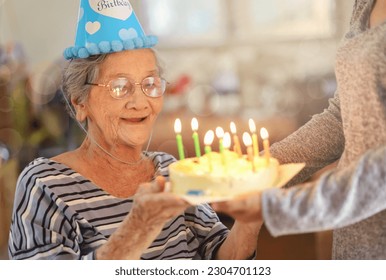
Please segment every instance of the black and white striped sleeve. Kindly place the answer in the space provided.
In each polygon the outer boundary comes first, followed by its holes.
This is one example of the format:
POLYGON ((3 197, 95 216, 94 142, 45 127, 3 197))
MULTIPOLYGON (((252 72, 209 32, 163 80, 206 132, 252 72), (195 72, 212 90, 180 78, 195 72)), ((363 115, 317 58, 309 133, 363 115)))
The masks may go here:
POLYGON ((190 207, 186 213, 186 219, 190 229, 191 229, 200 243, 200 247, 198 249, 198 253, 202 259, 214 259, 216 253, 218 249, 222 244, 225 240, 229 232, 229 230, 219 219, 217 215, 211 207, 207 204, 202 204, 195 207, 190 207))
POLYGON ((93 251, 85 252, 81 249, 81 242, 76 224, 73 221, 76 217, 71 213, 66 205, 53 193, 45 182, 56 177, 59 181, 62 174, 56 174, 54 169, 46 164, 40 164, 36 161, 26 168, 20 175, 17 183, 12 220, 9 239, 9 255, 11 259, 94 259, 93 251))

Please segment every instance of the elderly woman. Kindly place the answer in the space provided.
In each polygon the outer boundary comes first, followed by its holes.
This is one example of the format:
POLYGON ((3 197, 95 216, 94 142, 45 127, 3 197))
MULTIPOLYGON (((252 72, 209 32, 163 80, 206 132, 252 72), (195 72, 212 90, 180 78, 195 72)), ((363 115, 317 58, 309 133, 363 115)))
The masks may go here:
POLYGON ((75 111, 76 120, 87 125, 87 136, 79 148, 50 159, 38 157, 19 176, 8 250, 12 259, 245 259, 254 255, 260 223, 240 223, 236 221, 230 232, 221 222, 208 204, 191 206, 178 196, 163 191, 165 177, 168 177, 168 165, 176 160, 170 155, 159 152, 143 152, 142 148, 149 138, 155 121, 162 107, 166 83, 161 74, 154 51, 150 47, 94 56, 84 59, 76 59, 70 62, 64 76, 63 88, 75 111))

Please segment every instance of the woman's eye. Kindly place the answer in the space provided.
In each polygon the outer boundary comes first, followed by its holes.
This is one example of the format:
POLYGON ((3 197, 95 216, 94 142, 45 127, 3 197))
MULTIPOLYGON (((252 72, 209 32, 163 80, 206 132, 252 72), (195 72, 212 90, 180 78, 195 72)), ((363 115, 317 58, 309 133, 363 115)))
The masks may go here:
POLYGON ((128 82, 128 80, 124 78, 117 78, 117 79, 112 81, 110 85, 111 86, 111 90, 115 97, 119 98, 125 96, 128 92, 132 92, 130 90, 130 82, 128 82))
POLYGON ((148 88, 152 88, 156 87, 156 84, 158 79, 154 77, 149 77, 143 81, 143 87, 148 88))
POLYGON ((126 91, 124 87, 116 87, 112 88, 112 90, 115 96, 118 97, 123 97, 121 96, 125 95, 126 91))
POLYGON ((149 83, 145 83, 144 86, 146 88, 150 88, 154 87, 154 83, 148 82, 149 83))

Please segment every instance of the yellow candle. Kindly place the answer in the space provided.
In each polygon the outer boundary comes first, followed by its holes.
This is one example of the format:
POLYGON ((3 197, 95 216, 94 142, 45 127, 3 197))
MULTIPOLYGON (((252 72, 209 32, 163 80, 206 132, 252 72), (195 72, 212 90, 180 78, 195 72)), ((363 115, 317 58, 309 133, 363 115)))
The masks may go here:
POLYGON ((259 152, 258 139, 256 132, 256 127, 255 122, 251 119, 249 119, 249 127, 252 134, 252 138, 253 152, 254 156, 257 157, 259 156, 259 152))
MULTIPOLYGON (((224 133, 223 142, 224 151, 229 150, 229 149, 231 145, 231 137, 229 132, 224 133)), ((226 170, 227 166, 227 163, 226 154, 224 153, 222 153, 222 162, 226 170)))
POLYGON ((182 139, 181 133, 182 127, 180 119, 177 118, 175 121, 174 128, 175 134, 176 132, 176 137, 178 152, 180 160, 184 159, 185 157, 184 153, 184 149, 182 139))
POLYGON ((234 152, 235 152, 241 156, 242 156, 242 152, 238 135, 237 134, 236 126, 234 122, 231 122, 230 125, 230 129, 233 136, 234 146, 234 152))
POLYGON ((213 169, 211 159, 211 146, 213 142, 214 138, 214 133, 212 130, 208 130, 210 131, 207 131, 204 137, 205 153, 206 154, 207 154, 209 169, 209 170, 211 173, 213 169))
POLYGON ((266 164, 269 165, 270 157, 270 150, 269 146, 270 146, 268 137, 269 137, 268 131, 263 127, 260 131, 261 138, 263 139, 264 155, 266 160, 266 164))
POLYGON ((217 127, 216 130, 216 136, 218 137, 219 141, 219 152, 222 153, 223 153, 224 148, 223 143, 224 132, 223 128, 219 127, 217 127))
POLYGON ((199 139, 197 131, 198 129, 198 122, 196 118, 193 118, 191 122, 191 126, 193 131, 192 139, 193 138, 194 145, 196 157, 199 158, 201 155, 201 153, 199 139))
POLYGON ((249 133, 245 132, 243 134, 243 142, 244 144, 247 148, 247 152, 248 160, 251 161, 252 165, 252 169, 254 173, 256 171, 254 159, 252 143, 252 139, 249 133))

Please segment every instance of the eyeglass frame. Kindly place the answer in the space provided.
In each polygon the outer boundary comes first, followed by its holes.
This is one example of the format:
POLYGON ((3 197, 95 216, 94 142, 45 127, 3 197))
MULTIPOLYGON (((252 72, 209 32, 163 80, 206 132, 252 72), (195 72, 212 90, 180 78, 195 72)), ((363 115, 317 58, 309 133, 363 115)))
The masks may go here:
POLYGON ((113 96, 113 92, 110 85, 112 81, 119 79, 126 79, 132 86, 134 84, 133 89, 135 88, 134 86, 139 85, 141 89, 141 90, 145 96, 152 98, 157 98, 161 97, 165 94, 166 90, 166 86, 170 83, 165 79, 161 77, 149 76, 144 78, 141 82, 135 82, 129 81, 131 80, 126 77, 119 77, 109 80, 107 84, 86 82, 85 84, 88 85, 102 87, 108 88, 111 97, 118 100, 123 99, 128 96, 133 94, 136 90, 131 90, 133 91, 129 93, 125 93, 125 95, 121 98, 113 96), (163 93, 162 94, 158 96, 154 96, 148 95, 145 91, 143 87, 143 82, 149 78, 160 78, 161 82, 165 82, 165 89, 163 93))

